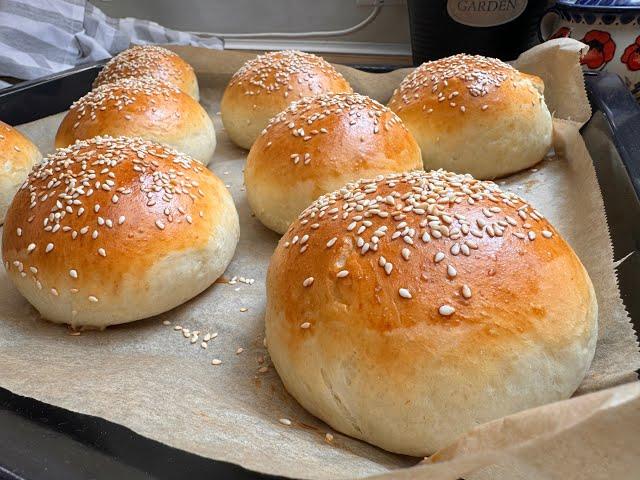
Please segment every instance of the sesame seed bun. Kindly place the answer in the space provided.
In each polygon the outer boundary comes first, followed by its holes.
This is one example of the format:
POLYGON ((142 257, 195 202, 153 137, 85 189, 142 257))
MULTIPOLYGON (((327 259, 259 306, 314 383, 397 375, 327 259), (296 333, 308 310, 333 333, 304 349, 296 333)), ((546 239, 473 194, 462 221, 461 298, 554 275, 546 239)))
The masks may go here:
POLYGON ((148 77, 141 78, 127 78, 103 85, 93 90, 74 103, 60 125, 56 135, 55 144, 57 148, 65 147, 79 140, 89 139, 95 136, 118 136, 141 137, 151 141, 166 144, 192 157, 206 165, 210 162, 216 146, 216 138, 213 124, 209 116, 199 103, 177 88, 165 82, 148 77))
POLYGON ((56 151, 35 168, 16 195, 8 211, 3 233, 2 256, 9 277, 20 291, 45 319, 75 326, 103 327, 132 321, 164 312, 190 299, 208 287, 222 274, 232 257, 239 238, 238 216, 230 194, 218 178, 198 162, 167 147, 137 138, 96 137, 56 151))
POLYGON ((93 84, 94 88, 125 78, 131 78, 150 77, 167 82, 175 86, 198 101, 199 97, 199 91, 197 79, 192 67, 175 53, 162 47, 150 45, 134 46, 122 52, 111 59, 99 73, 93 84))
POLYGON ((269 266, 267 281, 266 333, 269 353, 285 387, 305 408, 337 430, 393 452, 419 456, 429 455, 476 425, 528 408, 569 397, 580 384, 594 355, 597 332, 597 302, 589 276, 573 250, 540 213, 516 195, 500 191, 495 184, 439 170, 389 175, 351 184, 321 198, 305 210, 280 241, 269 266))
POLYGON ((552 119, 543 98, 544 84, 540 78, 522 73, 497 59, 462 54, 424 63, 405 78, 390 100, 389 107, 401 117, 420 145, 425 169, 443 169, 463 173, 469 173, 477 178, 488 179, 507 175, 529 167, 540 161, 552 146, 552 119))
POLYGON ((242 148, 249 149, 260 133, 266 126, 271 118, 283 110, 292 102, 307 96, 325 93, 349 93, 353 91, 350 85, 334 67, 323 59, 315 55, 298 51, 287 50, 267 53, 247 62, 231 79, 224 93, 221 103, 221 115, 224 126, 233 142, 242 148))
POLYGON ((245 170, 245 180, 249 204, 259 220, 269 228, 282 234, 301 212, 317 198, 340 187, 346 183, 364 177, 423 168, 419 147, 399 118, 387 108, 370 98, 357 94, 325 94, 320 96, 308 97, 293 103, 284 111, 272 119, 250 150, 245 170))
POLYGON ((4 222, 5 216, 10 203, 21 184, 23 183, 34 164, 38 163, 41 160, 42 156, 38 148, 26 137, 17 130, 6 124, 0 121, 0 162, 1 166, 0 173, 0 225, 4 222))

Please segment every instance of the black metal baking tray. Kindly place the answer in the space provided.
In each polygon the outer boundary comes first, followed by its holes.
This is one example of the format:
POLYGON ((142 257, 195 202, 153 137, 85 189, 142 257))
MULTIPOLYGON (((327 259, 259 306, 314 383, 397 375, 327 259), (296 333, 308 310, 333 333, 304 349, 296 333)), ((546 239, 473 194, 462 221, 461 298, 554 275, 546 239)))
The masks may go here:
MULTIPOLYGON (((208 459, 161 444, 143 437, 124 427, 99 418, 75 413, 0 389, 0 479, 17 479, 34 480, 58 478, 67 480, 124 478, 131 479, 159 479, 188 478, 194 480, 208 478, 265 479, 274 477, 249 471, 236 465, 208 459)), ((640 331, 640 296, 633 296, 640 284, 640 108, 619 78, 611 73, 586 74, 586 84, 594 115, 581 131, 593 159, 603 196, 614 247, 616 261, 633 252, 618 268, 619 282, 623 299, 633 321, 636 331, 640 331)), ((21 84, 0 92, 0 119, 13 125, 35 120, 67 109, 72 102, 88 91, 101 66, 94 64, 66 72, 47 79, 21 84)))

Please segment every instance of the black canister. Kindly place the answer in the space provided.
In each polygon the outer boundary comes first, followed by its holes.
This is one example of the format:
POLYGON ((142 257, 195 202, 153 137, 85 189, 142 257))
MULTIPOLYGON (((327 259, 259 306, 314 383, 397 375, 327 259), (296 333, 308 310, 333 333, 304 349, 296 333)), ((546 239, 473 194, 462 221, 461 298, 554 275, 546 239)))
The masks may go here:
POLYGON ((408 0, 413 58, 414 65, 418 65, 426 61, 440 58, 459 53, 479 54, 509 60, 516 58, 520 53, 539 43, 537 32, 539 20, 548 4, 546 0, 408 0))

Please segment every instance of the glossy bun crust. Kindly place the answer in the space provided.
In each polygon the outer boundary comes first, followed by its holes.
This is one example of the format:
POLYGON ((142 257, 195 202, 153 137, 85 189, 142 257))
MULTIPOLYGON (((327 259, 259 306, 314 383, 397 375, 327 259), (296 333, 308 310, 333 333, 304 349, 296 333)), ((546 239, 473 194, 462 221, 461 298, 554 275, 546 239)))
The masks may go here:
POLYGON ((192 157, 206 165, 210 162, 216 145, 214 126, 209 116, 199 103, 177 88, 165 82, 147 78, 126 78, 96 88, 73 104, 58 129, 55 143, 57 148, 67 147, 76 141, 103 135, 116 136, 141 137, 148 140, 166 144, 192 157))
POLYGON ((199 91, 197 79, 192 67, 175 53, 162 47, 151 45, 131 47, 112 58, 99 73, 93 84, 93 88, 125 78, 131 78, 150 77, 170 83, 195 99, 199 101, 199 91))
POLYGON ((342 75, 330 64, 320 57, 312 54, 290 50, 267 53, 247 62, 231 79, 224 93, 221 104, 221 114, 223 123, 232 141, 242 148, 249 149, 260 133, 266 126, 271 118, 282 111, 292 102, 308 96, 326 93, 352 93, 352 88, 342 75))
POLYGON ((251 148, 245 170, 245 180, 249 204, 256 215, 266 226, 279 233, 284 233, 293 220, 320 195, 333 191, 348 182, 367 177, 422 168, 420 151, 413 137, 395 114, 374 100, 358 94, 325 94, 320 96, 308 97, 292 104, 272 120, 251 148))
POLYGON ((239 237, 238 216, 230 194, 219 179, 199 163, 169 148, 140 139, 97 137, 56 151, 34 169, 10 206, 3 231, 2 256, 9 278, 43 317, 54 322, 82 326, 102 327, 128 322, 162 313, 190 299, 208 287, 222 274, 232 257, 239 237))
POLYGON ((41 160, 42 156, 39 150, 30 140, 17 130, 10 126, 0 121, 0 211, 0 225, 4 222, 5 215, 14 195, 27 176, 33 166, 41 160))
POLYGON ((539 162, 550 149, 552 141, 552 119, 543 98, 544 84, 540 78, 522 73, 497 59, 462 54, 424 63, 405 78, 390 100, 389 107, 399 115, 420 145, 425 169, 444 169, 461 173, 469 173, 477 178, 488 179, 507 175, 529 167, 539 162))
POLYGON ((414 172, 355 182, 314 202, 282 237, 269 266, 267 281, 266 332, 270 356, 288 391, 309 411, 339 431, 399 454, 428 456, 474 426, 525 409, 569 397, 580 384, 593 358, 597 333, 597 302, 589 276, 573 250, 541 214, 514 194, 500 191, 495 184, 442 171, 414 172))

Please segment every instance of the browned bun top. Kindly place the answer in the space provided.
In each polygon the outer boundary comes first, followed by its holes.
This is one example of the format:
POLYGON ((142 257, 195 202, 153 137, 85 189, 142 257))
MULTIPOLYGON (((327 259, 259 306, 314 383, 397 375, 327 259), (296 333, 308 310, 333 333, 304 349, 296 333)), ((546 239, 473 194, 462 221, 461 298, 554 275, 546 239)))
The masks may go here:
MULTIPOLYGON (((206 112, 194 99, 169 83, 148 77, 140 78, 125 78, 96 88, 72 104, 71 108, 61 123, 56 136, 56 147, 64 147, 71 144, 78 139, 82 140, 102 135, 124 136, 138 136, 174 146, 180 150, 197 157, 194 151, 189 150, 189 145, 183 145, 192 135, 196 137, 201 130, 206 130, 211 122, 206 112)), ((214 132, 207 132, 209 137, 214 132)), ((202 158, 197 159, 204 162, 202 158)))
POLYGON ((0 163, 3 167, 5 172, 23 169, 30 169, 34 162, 40 158, 40 154, 38 149, 29 139, 16 129, 5 123, 0 120, 0 163))
POLYGON ((245 95, 253 97, 265 95, 287 99, 287 104, 291 102, 310 95, 326 92, 352 92, 351 87, 341 74, 330 64, 320 57, 312 54, 294 50, 285 50, 281 51, 271 52, 260 55, 244 64, 233 76, 229 83, 228 88, 236 88, 245 95))
MULTIPOLYGON (((595 301, 590 281, 580 261, 571 248, 539 211, 513 193, 501 191, 495 184, 440 170, 392 174, 349 184, 337 191, 321 197, 303 212, 282 238, 271 261, 268 276, 269 309, 284 312, 291 349, 303 345, 316 326, 341 331, 337 324, 346 323, 350 332, 378 332, 395 335, 422 351, 445 357, 455 345, 456 358, 483 348, 486 353, 500 351, 505 343, 531 335, 546 343, 563 345, 573 342, 578 331, 586 337, 591 333, 595 301), (310 322, 311 329, 300 328, 301 322, 310 322)), ((382 365, 398 353, 390 342, 388 351, 369 352, 382 365)))
POLYGON ((393 93, 389 106, 404 119, 405 115, 418 114, 440 114, 439 121, 453 124, 459 120, 461 114, 474 116, 487 110, 503 109, 503 105, 523 101, 529 103, 535 99, 536 103, 543 89, 543 82, 537 77, 525 74, 498 59, 476 55, 458 54, 449 57, 424 63, 410 73, 393 93), (529 80, 524 87, 520 80, 529 80), (534 88, 529 88, 532 83, 534 88))
MULTIPOLYGON (((184 103, 192 104, 192 100, 178 88, 166 82, 147 77, 140 78, 126 78, 97 87, 73 103, 58 129, 56 136, 56 148, 64 147, 73 143, 77 139, 86 139, 109 133, 115 128, 122 130, 128 128, 137 129, 141 127, 148 131, 170 131, 183 121, 182 116, 190 111, 182 108, 184 103)), ((132 132, 130 136, 139 136, 141 132, 132 132)))
POLYGON ((421 167, 419 149, 415 141, 398 116, 386 107, 371 98, 359 94, 340 93, 307 97, 293 103, 285 110, 272 119, 252 148, 248 161, 255 170, 254 175, 265 175, 277 179, 289 176, 296 182, 315 181, 316 191, 314 198, 327 192, 323 187, 333 179, 360 172, 369 172, 376 169, 394 171, 407 170, 421 167), (256 157, 263 157, 264 161, 257 161, 256 157))
POLYGON ((9 275, 31 279, 40 291, 62 299, 69 293, 78 294, 76 302, 85 313, 90 304, 117 298, 123 283, 137 278, 144 283, 152 266, 168 255, 188 249, 204 248, 220 220, 228 193, 219 179, 198 162, 168 147, 136 138, 96 137, 56 151, 35 167, 16 195, 7 214, 3 235, 2 254, 9 275))
POLYGON ((197 99, 198 95, 198 89, 197 80, 192 67, 175 53, 162 47, 151 45, 132 46, 112 58, 99 73, 93 84, 93 88, 125 78, 133 77, 137 78, 148 76, 171 83, 186 93, 197 99))

